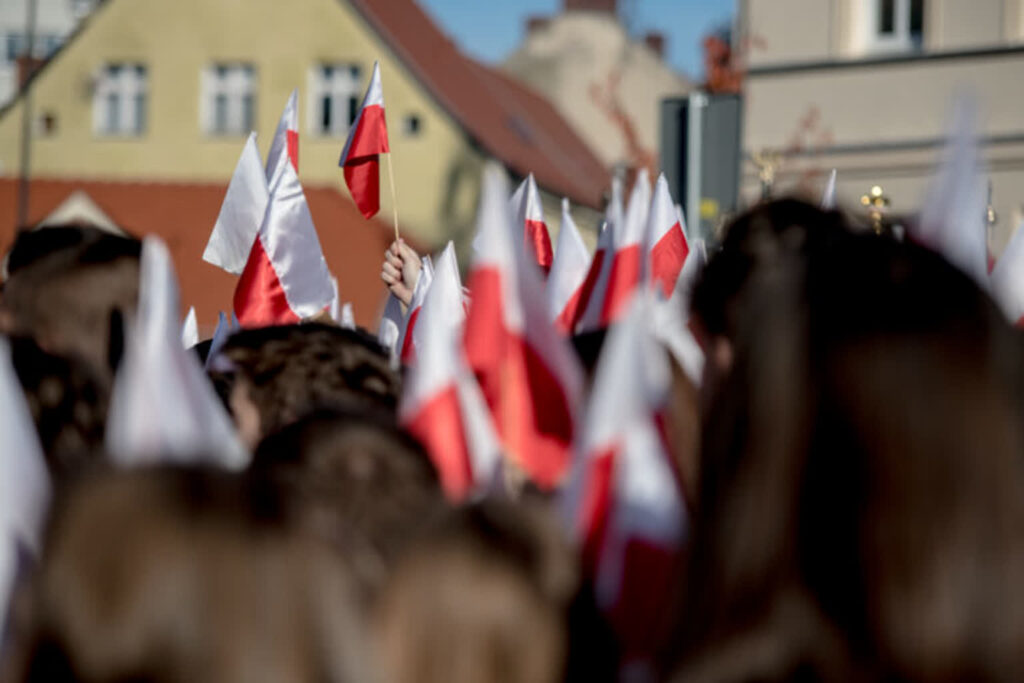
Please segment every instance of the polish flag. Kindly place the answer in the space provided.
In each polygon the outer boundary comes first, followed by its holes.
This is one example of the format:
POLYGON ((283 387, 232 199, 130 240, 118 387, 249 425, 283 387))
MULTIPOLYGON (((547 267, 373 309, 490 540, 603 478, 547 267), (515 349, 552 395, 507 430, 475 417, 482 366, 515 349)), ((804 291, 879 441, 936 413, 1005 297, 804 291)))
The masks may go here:
POLYGON ((236 286, 234 297, 235 312, 243 327, 253 327, 294 323, 315 316, 329 307, 334 296, 330 276, 299 179, 292 163, 279 163, 269 188, 270 198, 257 238, 253 241, 246 266, 236 286))
MULTIPOLYGON (((399 337, 400 359, 403 365, 410 365, 415 362, 415 338, 414 334, 423 302, 432 283, 434 271, 432 261, 428 255, 422 259, 421 266, 399 337)), ((450 241, 445 251, 450 247, 454 249, 450 241)))
POLYGON ((269 191, 267 179, 256 141, 256 134, 252 132, 244 146, 229 185, 216 222, 203 255, 204 260, 234 275, 240 275, 244 269, 254 241, 261 225, 269 200, 269 191))
POLYGON ((598 607, 607 614, 623 645, 625 662, 634 663, 651 655, 665 634, 667 611, 680 552, 687 536, 688 520, 681 487, 659 425, 669 400, 671 375, 665 352, 649 333, 652 302, 644 294, 631 296, 624 318, 611 329, 595 374, 594 384, 575 446, 572 473, 562 495, 562 510, 582 552, 584 570, 593 581, 598 607))
POLYGON ((417 332, 417 356, 421 361, 408 370, 399 407, 399 422, 423 444, 438 470, 445 493, 452 501, 460 501, 477 492, 486 490, 495 479, 500 468, 500 448, 478 386, 466 363, 460 342, 465 320, 462 289, 451 242, 441 256, 422 305, 417 332))
POLYGON ((544 219, 542 203, 533 174, 531 173, 517 188, 510 201, 510 205, 517 234, 519 226, 523 227, 524 246, 546 276, 549 272, 553 262, 553 254, 549 232, 544 219))
POLYGON ((643 267, 643 245, 648 213, 651 200, 651 187, 647 170, 642 168, 637 176, 623 220, 619 225, 611 224, 612 248, 604 258, 593 293, 590 297, 582 318, 580 331, 589 331, 608 327, 624 313, 626 304, 640 283, 643 267))
POLYGON ((294 89, 290 95, 279 121, 268 153, 265 173, 267 182, 270 183, 274 176, 278 164, 286 158, 290 161, 297 174, 299 169, 298 95, 298 89, 294 89))
POLYGON ((549 316, 554 322, 558 331, 565 335, 571 334, 591 260, 588 250, 572 218, 568 199, 562 199, 561 225, 558 237, 557 249, 546 286, 547 301, 549 316))
POLYGON ((389 152, 388 140, 379 64, 375 62, 370 82, 358 114, 351 128, 338 165, 343 168, 345 180, 354 201, 365 218, 369 219, 378 212, 380 203, 379 154, 389 152))
POLYGON ((507 210, 507 182, 502 168, 489 163, 484 171, 477 223, 479 250, 470 275, 470 305, 464 340, 468 362, 476 375, 505 451, 511 460, 542 488, 552 488, 562 480, 568 465, 575 410, 581 392, 582 374, 572 349, 554 327, 548 315, 540 273, 529 263, 524 250, 515 244, 507 210))
POLYGON ((593 258, 591 260, 580 294, 580 299, 570 329, 574 333, 584 332, 597 329, 596 314, 592 316, 596 322, 588 321, 584 323, 583 319, 591 301, 602 297, 607 284, 608 271, 605 267, 606 256, 614 252, 614 231, 611 226, 623 224, 624 214, 622 199, 622 181, 616 176, 612 181, 612 197, 607 207, 593 258))
POLYGON ((671 297, 690 251, 681 220, 671 196, 665 176, 661 173, 656 183, 653 199, 648 213, 645 239, 649 261, 647 274, 653 284, 666 300, 671 297))
POLYGON ((991 290, 994 298, 1001 307, 1010 323, 1019 327, 1024 327, 1024 220, 1016 230, 1000 258, 996 261, 991 274, 991 290))

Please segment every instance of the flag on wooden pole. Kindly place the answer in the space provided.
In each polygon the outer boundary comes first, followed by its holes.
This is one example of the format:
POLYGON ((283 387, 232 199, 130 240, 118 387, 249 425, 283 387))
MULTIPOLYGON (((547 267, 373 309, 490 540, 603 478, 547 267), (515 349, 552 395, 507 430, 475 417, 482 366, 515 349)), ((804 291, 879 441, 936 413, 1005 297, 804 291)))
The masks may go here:
POLYGON ((370 219, 379 211, 380 195, 379 154, 390 152, 389 148, 379 64, 375 62, 370 82, 357 116, 350 129, 339 163, 343 170, 345 179, 353 200, 365 218, 370 219))

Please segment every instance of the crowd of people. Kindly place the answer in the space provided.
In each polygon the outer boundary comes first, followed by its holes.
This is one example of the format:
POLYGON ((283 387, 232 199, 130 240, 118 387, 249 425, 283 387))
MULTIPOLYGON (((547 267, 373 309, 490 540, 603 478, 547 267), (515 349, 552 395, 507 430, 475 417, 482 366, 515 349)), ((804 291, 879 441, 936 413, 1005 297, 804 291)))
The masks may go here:
MULTIPOLYGON (((126 468, 106 456, 108 407, 139 297, 141 242, 79 224, 21 232, 9 250, 0 304, 0 325, 54 487, 42 541, 35 552, 2 527, 3 554, 17 567, 0 634, 0 681, 114 682, 274 681, 424 683, 555 683, 561 681, 1018 681, 1024 675, 1024 436, 1024 340, 975 281, 926 247, 867 230, 849 215, 791 198, 760 203, 730 222, 679 307, 706 360, 698 378, 672 360, 662 369, 671 399, 659 420, 670 482, 684 504, 668 511, 683 537, 668 565, 638 560, 627 597, 608 607, 586 545, 563 523, 561 487, 539 486, 514 465, 487 491, 456 502, 443 489, 436 456, 399 424, 404 375, 374 334, 321 320, 236 331, 218 350, 205 341, 191 350, 252 457, 241 471, 173 460, 126 468)), ((601 360, 631 316, 610 328, 573 338, 588 389, 597 392, 601 360)), ((419 255, 397 242, 384 258, 383 277, 393 294, 409 303, 419 272, 419 255)))

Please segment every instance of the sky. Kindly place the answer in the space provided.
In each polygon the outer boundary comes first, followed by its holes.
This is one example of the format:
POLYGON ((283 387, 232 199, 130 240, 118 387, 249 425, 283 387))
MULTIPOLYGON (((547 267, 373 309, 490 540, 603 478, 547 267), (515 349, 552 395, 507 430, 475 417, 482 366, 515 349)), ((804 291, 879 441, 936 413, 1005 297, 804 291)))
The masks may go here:
MULTIPOLYGON (((482 61, 492 63, 500 62, 516 49, 523 37, 525 21, 528 16, 557 14, 563 5, 562 0, 418 0, 452 39, 468 54, 482 61)), ((733 13, 735 0, 619 0, 620 13, 624 16, 633 34, 640 35, 649 30, 660 30, 667 38, 667 60, 674 68, 696 79, 703 75, 701 40, 709 31, 728 22, 733 13)))

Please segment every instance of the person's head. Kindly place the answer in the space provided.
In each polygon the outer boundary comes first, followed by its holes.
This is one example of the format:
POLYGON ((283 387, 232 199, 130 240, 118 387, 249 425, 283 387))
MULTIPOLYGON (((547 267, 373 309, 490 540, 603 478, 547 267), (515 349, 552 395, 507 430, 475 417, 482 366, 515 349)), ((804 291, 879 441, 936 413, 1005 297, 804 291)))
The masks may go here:
POLYGON ((10 274, 4 286, 0 324, 4 332, 31 336, 47 351, 55 354, 77 356, 85 360, 103 380, 109 382, 118 357, 123 321, 134 315, 138 297, 140 244, 137 239, 108 234, 96 235, 92 229, 73 226, 65 228, 44 228, 21 235, 10 256, 10 274), (50 234, 54 235, 54 244, 49 243, 50 234))
POLYGON ((241 331, 231 336, 219 355, 233 368, 233 383, 230 394, 230 408, 242 430, 243 439, 253 446, 263 437, 274 432, 316 409, 359 403, 394 414, 399 394, 400 380, 382 347, 367 333, 316 323, 270 327, 241 331))
POLYGON ((735 364, 709 415, 701 459, 701 481, 680 643, 683 649, 681 679, 691 681, 888 679, 930 681, 1019 679, 1024 672, 1024 588, 1024 475, 1020 461, 1024 436, 1017 385, 1021 371, 1020 345, 989 299, 962 273, 923 248, 879 238, 847 235, 806 259, 793 261, 758 279, 751 310, 735 327, 735 364))
POLYGON ((72 357, 62 357, 44 352, 31 338, 15 337, 10 339, 12 362, 40 437, 41 443, 51 474, 59 479, 73 474, 90 462, 98 459, 102 449, 109 396, 105 386, 84 362, 72 357))
POLYGON ((401 554, 445 508, 436 470, 420 444, 396 426, 392 418, 364 410, 332 411, 318 410, 264 439, 256 450, 250 470, 254 478, 303 529, 330 543, 343 554, 369 595, 380 586, 401 554))
POLYGON ((731 367, 734 354, 734 342, 738 327, 745 316, 754 312, 757 287, 752 286, 766 272, 790 262, 803 262, 811 254, 828 246, 848 232, 848 226, 843 214, 833 211, 825 211, 797 199, 782 199, 758 205, 739 216, 727 226, 721 246, 702 270, 693 290, 691 304, 693 325, 706 354, 704 388, 712 394, 731 367))
POLYGON ((554 683, 564 679, 568 655, 568 608, 577 586, 576 566, 557 529, 535 508, 492 501, 455 510, 406 557, 385 589, 375 611, 374 632, 376 660, 384 680, 394 683, 520 683, 554 683))
POLYGON ((214 471, 161 469, 111 473, 81 479, 56 506, 38 572, 33 579, 25 621, 15 631, 16 651, 9 680, 79 683, 230 681, 360 681, 361 648, 356 613, 345 568, 324 548, 276 523, 251 496, 242 478, 214 471))

